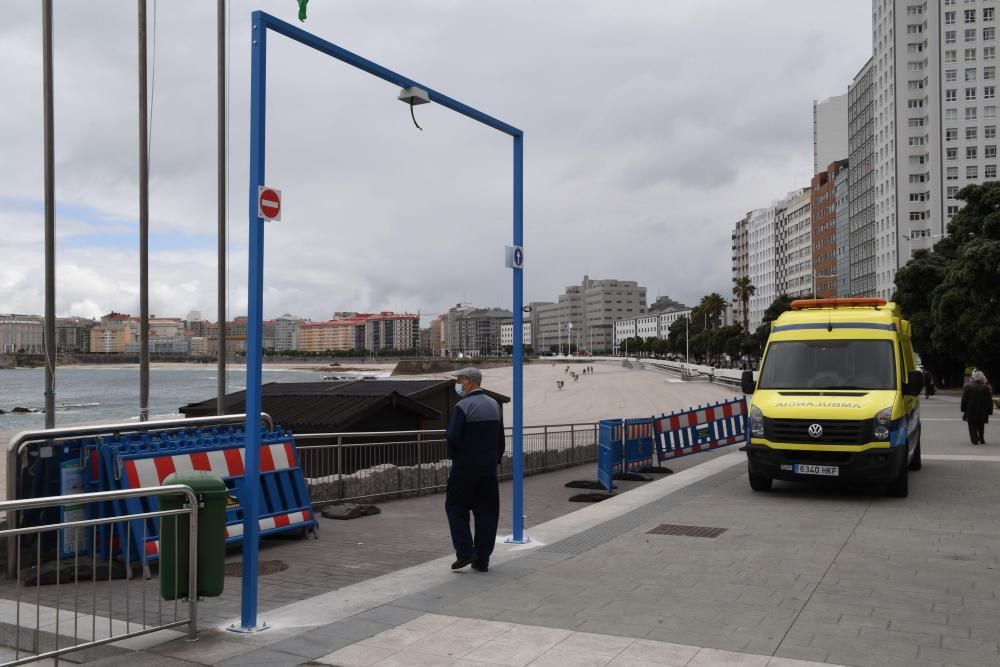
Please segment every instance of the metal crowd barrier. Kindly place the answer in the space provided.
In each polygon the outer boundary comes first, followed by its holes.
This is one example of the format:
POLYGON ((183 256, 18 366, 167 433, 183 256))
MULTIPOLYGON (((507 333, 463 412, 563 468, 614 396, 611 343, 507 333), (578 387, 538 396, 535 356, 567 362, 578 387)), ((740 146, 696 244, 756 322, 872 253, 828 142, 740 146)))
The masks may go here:
MULTIPOLYGON (((53 447, 59 443, 86 437, 117 436, 156 431, 165 432, 188 429, 195 427, 233 424, 242 425, 245 421, 245 413, 195 418, 181 418, 166 420, 71 426, 62 428, 33 430, 19 433, 9 441, 7 455, 7 500, 15 500, 31 495, 20 488, 22 471, 31 465, 30 457, 38 458, 46 453, 51 454, 53 447)), ((9 540, 7 550, 7 579, 13 579, 15 551, 9 540)), ((261 419, 269 431, 274 430, 273 418, 262 412, 261 419)), ((14 512, 8 512, 6 527, 19 528, 14 512)))
MULTIPOLYGON (((44 525, 0 530, 0 536, 12 543, 15 553, 15 583, 0 586, 0 598, 15 597, 13 605, 3 605, 9 614, 14 606, 14 658, 0 663, 5 666, 25 664, 187 624, 189 641, 197 638, 197 496, 187 485, 170 485, 143 489, 89 493, 0 502, 0 510, 12 515, 27 510, 58 507, 63 509, 61 521, 44 525), (146 573, 147 565, 145 554, 137 561, 129 562, 128 550, 124 550, 124 580, 117 582, 113 579, 115 562, 105 562, 100 565, 96 554, 99 539, 115 539, 114 524, 123 523, 128 532, 136 519, 162 521, 164 516, 189 516, 187 615, 179 614, 177 564, 181 554, 175 554, 173 615, 168 608, 166 619, 158 581, 147 586, 147 577, 129 577, 136 566, 146 573), (86 519, 66 520, 69 508, 130 498, 168 495, 185 494, 187 505, 180 509, 86 519), (53 584, 43 585, 43 563, 51 563, 54 550, 53 584), (147 589, 152 586, 157 608, 147 609, 147 589), (64 634, 68 638, 72 626, 72 643, 60 646, 64 634), (33 602, 22 602, 23 597, 33 598, 33 602), (22 585, 22 567, 27 581, 22 585), (30 583, 33 568, 34 583, 30 583)), ((175 545, 179 544, 176 533, 181 522, 174 519, 175 545)))
MULTIPOLYGON (((450 469, 444 430, 296 434, 300 462, 314 507, 343 501, 382 500, 440 492, 445 490, 450 469)), ((530 475, 597 461, 598 428, 596 423, 527 427, 523 430, 524 474, 530 475)), ((500 465, 501 480, 512 476, 511 431, 507 428, 507 451, 500 465)))

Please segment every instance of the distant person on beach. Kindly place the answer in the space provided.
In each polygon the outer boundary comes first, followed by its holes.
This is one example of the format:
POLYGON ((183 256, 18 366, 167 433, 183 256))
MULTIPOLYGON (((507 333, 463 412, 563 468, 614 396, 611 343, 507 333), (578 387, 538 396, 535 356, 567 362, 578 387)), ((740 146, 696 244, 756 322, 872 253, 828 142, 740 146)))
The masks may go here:
POLYGON ((499 518, 498 468, 505 450, 505 433, 501 406, 481 389, 482 375, 478 369, 470 367, 457 371, 455 391, 462 398, 454 407, 447 429, 447 448, 452 464, 448 480, 445 507, 456 558, 451 567, 455 571, 471 564, 473 570, 488 572, 489 559, 494 549, 499 518), (470 511, 475 521, 475 537, 470 529, 470 511))

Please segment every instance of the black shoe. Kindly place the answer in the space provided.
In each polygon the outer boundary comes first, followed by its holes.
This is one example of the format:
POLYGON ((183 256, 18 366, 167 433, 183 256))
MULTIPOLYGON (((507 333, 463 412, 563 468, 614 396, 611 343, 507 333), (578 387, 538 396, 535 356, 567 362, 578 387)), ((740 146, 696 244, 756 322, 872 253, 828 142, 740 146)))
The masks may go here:
POLYGON ((451 568, 453 570, 458 570, 467 566, 473 563, 473 559, 469 558, 459 558, 454 562, 452 563, 451 568))
POLYGON ((478 572, 484 572, 482 573, 488 572, 489 568, 488 564, 482 564, 477 561, 472 561, 471 564, 472 569, 478 572))

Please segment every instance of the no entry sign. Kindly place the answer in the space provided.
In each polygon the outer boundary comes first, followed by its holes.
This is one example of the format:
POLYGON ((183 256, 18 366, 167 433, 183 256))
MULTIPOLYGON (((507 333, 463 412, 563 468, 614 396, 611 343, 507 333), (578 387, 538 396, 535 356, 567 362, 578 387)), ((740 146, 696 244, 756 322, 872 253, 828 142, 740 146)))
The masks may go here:
POLYGON ((281 191, 277 189, 264 186, 259 186, 258 191, 258 217, 268 220, 281 221, 281 191))

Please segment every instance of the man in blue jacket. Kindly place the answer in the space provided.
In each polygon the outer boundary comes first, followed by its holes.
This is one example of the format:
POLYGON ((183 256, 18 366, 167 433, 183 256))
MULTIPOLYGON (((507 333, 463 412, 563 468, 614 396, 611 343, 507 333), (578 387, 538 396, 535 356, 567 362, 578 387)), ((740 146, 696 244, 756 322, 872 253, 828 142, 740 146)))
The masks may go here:
POLYGON ((449 421, 447 432, 448 455, 452 462, 448 483, 445 506, 456 558, 451 567, 456 570, 471 564, 476 571, 487 572, 490 558, 495 545, 499 516, 498 466, 505 450, 505 435, 501 406, 481 389, 482 375, 478 369, 469 367, 457 372, 455 389, 461 400, 456 404, 449 421), (475 519, 475 538, 470 529, 470 511, 475 519))

